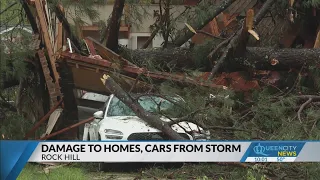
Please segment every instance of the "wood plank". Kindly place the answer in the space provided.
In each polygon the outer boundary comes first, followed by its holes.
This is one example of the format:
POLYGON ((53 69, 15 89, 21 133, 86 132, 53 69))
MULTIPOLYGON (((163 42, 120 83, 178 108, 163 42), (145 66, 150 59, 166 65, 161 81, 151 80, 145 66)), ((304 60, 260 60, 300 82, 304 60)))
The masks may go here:
POLYGON ((82 26, 81 29, 83 31, 98 31, 99 29, 99 27, 97 26, 82 26))
POLYGON ((57 43, 57 51, 62 51, 63 41, 63 29, 62 24, 58 19, 57 22, 58 20, 58 24, 57 28, 58 26, 57 30, 58 29, 56 41, 57 43))
POLYGON ((315 41, 314 48, 320 48, 320 24, 319 26, 317 36, 315 41))
POLYGON ((85 38, 85 40, 89 49, 91 55, 97 55, 97 53, 94 46, 92 41, 89 39, 85 38))
POLYGON ((102 58, 107 60, 111 62, 115 62, 121 64, 128 65, 136 67, 138 67, 127 60, 123 58, 108 48, 101 44, 101 43, 90 37, 87 37, 87 39, 91 40, 93 43, 96 49, 98 50, 99 54, 102 58))
POLYGON ((210 24, 209 22, 211 29, 211 33, 216 36, 219 36, 220 32, 219 33, 219 28, 215 17, 212 22, 211 20, 210 24))
POLYGON ((40 25, 41 30, 43 35, 46 47, 49 57, 50 63, 52 67, 54 78, 57 88, 60 89, 59 83, 59 75, 57 71, 55 61, 56 61, 55 57, 53 53, 53 47, 50 40, 49 35, 48 28, 45 19, 45 15, 43 11, 43 9, 41 5, 41 1, 39 0, 35 0, 35 4, 38 17, 40 25))
POLYGON ((51 42, 51 44, 54 44, 55 43, 54 36, 53 27, 51 19, 51 12, 48 8, 48 4, 47 6, 48 3, 45 3, 44 7, 46 15, 47 27, 48 27, 49 35, 51 42))

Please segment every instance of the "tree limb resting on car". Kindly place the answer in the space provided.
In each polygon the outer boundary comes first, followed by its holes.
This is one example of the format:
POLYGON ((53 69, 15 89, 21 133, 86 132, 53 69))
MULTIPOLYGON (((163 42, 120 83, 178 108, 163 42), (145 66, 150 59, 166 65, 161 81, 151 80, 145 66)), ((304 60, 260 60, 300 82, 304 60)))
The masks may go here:
POLYGON ((154 115, 149 112, 145 111, 141 105, 139 103, 135 102, 133 98, 126 92, 108 75, 104 75, 101 79, 102 82, 108 90, 112 93, 120 100, 125 104, 140 118, 144 120, 153 127, 160 130, 167 135, 170 139, 175 140, 187 140, 181 136, 175 131, 171 128, 169 124, 161 120, 158 116, 154 115))

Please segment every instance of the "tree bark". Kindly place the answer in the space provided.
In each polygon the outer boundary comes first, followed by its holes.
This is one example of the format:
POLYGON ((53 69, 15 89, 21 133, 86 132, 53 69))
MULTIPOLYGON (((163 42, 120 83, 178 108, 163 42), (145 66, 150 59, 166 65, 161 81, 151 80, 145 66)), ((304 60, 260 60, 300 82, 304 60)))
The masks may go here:
POLYGON ((39 32, 39 30, 37 26, 36 20, 31 11, 26 0, 21 0, 20 2, 26 14, 28 20, 32 28, 34 34, 40 33, 39 32))
POLYGON ((296 49, 290 48, 280 49, 266 48, 248 47, 244 57, 247 58, 249 62, 253 64, 256 68, 261 69, 274 69, 287 67, 288 68, 301 68, 304 64, 309 65, 319 64, 320 62, 320 49, 296 49))
MULTIPOLYGON (((195 18, 193 22, 187 23, 189 24, 194 28, 197 30, 201 29, 204 27, 218 15, 230 6, 235 0, 223 0, 216 8, 214 11, 210 11, 209 13, 204 16, 206 16, 205 20, 201 21, 200 19, 200 15, 198 13, 195 18)), ((179 46, 179 47, 189 40, 195 34, 186 27, 179 31, 178 30, 177 36, 174 40, 173 43, 175 46, 179 46)), ((204 1, 200 3, 209 3, 204 1)))
MULTIPOLYGON (((293 68, 301 68, 305 62, 307 65, 320 64, 320 49, 296 49, 292 48, 278 49, 269 48, 251 47, 247 47, 244 52, 243 56, 235 57, 225 63, 227 67, 235 71, 239 70, 243 70, 243 68, 254 67, 260 70, 279 70, 293 68), (271 63, 273 59, 279 61, 273 66, 271 63), (232 64, 233 67, 229 66, 232 64)), ((140 66, 147 66, 147 63, 153 63, 160 67, 164 69, 169 66, 173 66, 175 71, 182 71, 184 68, 189 69, 194 69, 196 62, 194 54, 191 49, 177 48, 171 49, 164 49, 138 50, 122 49, 123 57, 136 64, 140 66)), ((205 67, 197 67, 200 68, 207 68, 205 67)))
POLYGON ((107 40, 106 47, 112 50, 117 53, 118 53, 118 41, 120 25, 121 18, 124 7, 125 0, 116 0, 114 4, 111 18, 110 23, 108 26, 107 40))
POLYGON ((127 93, 109 76, 104 76, 101 80, 109 91, 113 93, 117 97, 125 104, 131 109, 135 112, 138 117, 144 120, 153 127, 160 130, 167 135, 170 139, 177 140, 185 140, 185 139, 172 129, 167 122, 162 121, 159 117, 152 114, 144 110, 140 104, 134 101, 131 96, 127 93))
POLYGON ((159 18, 155 23, 156 28, 152 33, 148 39, 144 44, 141 49, 146 49, 152 41, 159 31, 163 25, 164 20, 162 12, 162 0, 160 0, 158 4, 159 4, 159 15, 158 19, 159 18))
MULTIPOLYGON (((219 59, 216 63, 214 67, 212 68, 211 73, 208 78, 211 79, 219 69, 222 64, 224 64, 225 59, 229 58, 232 55, 242 55, 245 49, 248 39, 248 30, 246 26, 246 18, 243 24, 243 25, 240 30, 237 31, 235 35, 230 41, 226 47, 222 49, 222 54, 219 59)), ((253 24, 255 26, 259 24, 259 23, 263 18, 273 4, 274 4, 275 0, 267 0, 259 11, 257 15, 255 16, 253 24)))
POLYGON ((164 49, 160 48, 156 49, 139 49, 133 50, 125 48, 121 48, 121 55, 125 58, 138 66, 142 67, 146 67, 150 70, 154 70, 156 65, 158 70, 160 69, 164 71, 168 71, 172 70, 177 71, 185 69, 183 68, 190 69, 195 69, 195 64, 193 59, 192 58, 192 53, 193 52, 188 49, 180 48, 168 48, 164 49))

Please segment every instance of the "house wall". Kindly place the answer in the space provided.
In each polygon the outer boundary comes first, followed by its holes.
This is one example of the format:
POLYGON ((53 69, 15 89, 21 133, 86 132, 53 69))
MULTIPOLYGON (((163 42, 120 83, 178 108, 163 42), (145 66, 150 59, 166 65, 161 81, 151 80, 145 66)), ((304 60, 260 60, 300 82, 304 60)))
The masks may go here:
MULTIPOLYGON (((128 39, 120 39, 119 43, 128 47, 132 49, 137 49, 141 44, 143 39, 147 39, 151 34, 150 26, 155 23, 155 19, 153 18, 153 14, 155 10, 159 10, 159 6, 156 4, 152 5, 136 5, 128 8, 126 14, 130 17, 127 17, 126 21, 131 22, 130 26, 129 35, 128 39), (138 12, 142 13, 141 21, 135 20, 134 12, 138 12), (134 7, 134 11, 132 10, 134 7)), ((109 3, 103 6, 96 6, 95 8, 99 14, 100 18, 98 19, 106 22, 111 15, 113 8, 113 4, 109 3)), ((184 11, 185 7, 184 5, 174 5, 172 9, 170 10, 174 18, 176 17, 184 11)), ((160 47, 164 40, 162 36, 159 33, 153 40, 151 47, 160 47)), ((81 18, 85 23, 87 25, 92 25, 96 22, 92 22, 88 17, 82 16, 81 18)), ((184 20, 180 20, 175 26, 180 29, 184 27, 184 20)), ((72 17, 73 15, 66 16, 70 24, 74 24, 72 17)), ((67 14, 74 12, 74 9, 70 8, 67 14)))

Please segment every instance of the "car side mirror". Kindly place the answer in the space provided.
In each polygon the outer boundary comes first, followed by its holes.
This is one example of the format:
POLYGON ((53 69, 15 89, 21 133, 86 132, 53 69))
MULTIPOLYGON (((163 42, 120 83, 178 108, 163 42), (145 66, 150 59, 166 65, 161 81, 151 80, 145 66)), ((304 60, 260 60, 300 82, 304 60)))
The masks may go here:
POLYGON ((98 111, 94 113, 93 116, 95 119, 103 119, 103 111, 98 111))

